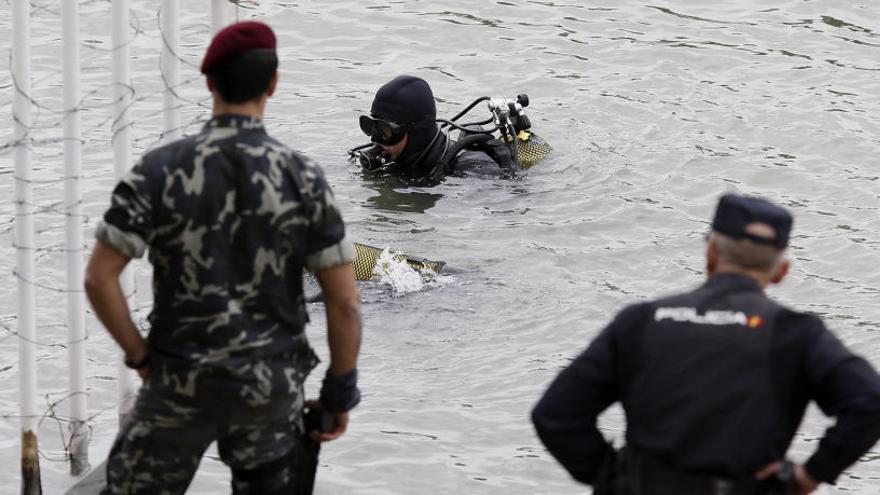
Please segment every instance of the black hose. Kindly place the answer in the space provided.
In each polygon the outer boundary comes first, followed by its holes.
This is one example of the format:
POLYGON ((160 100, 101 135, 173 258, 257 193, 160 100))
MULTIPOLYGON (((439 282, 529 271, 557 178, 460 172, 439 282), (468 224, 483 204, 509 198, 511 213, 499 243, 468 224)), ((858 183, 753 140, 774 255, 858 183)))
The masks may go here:
MULTIPOLYGON (((478 129, 468 128, 445 119, 437 119, 436 122, 442 122, 445 124, 441 128, 448 126, 470 134, 491 134, 499 128, 497 126, 489 130, 478 129)), ((487 123, 493 121, 490 119, 487 123)))
POLYGON ((493 122, 495 118, 491 117, 485 120, 471 123, 459 124, 464 127, 476 126, 480 126, 487 125, 493 122))
POLYGON ((448 120, 453 122, 468 112, 478 104, 483 101, 490 100, 491 98, 487 96, 483 96, 478 98, 471 103, 461 111, 457 114, 448 120))
POLYGON ((374 143, 370 142, 365 144, 357 146, 348 150, 348 153, 350 157, 351 157, 355 156, 356 152, 363 149, 367 148, 373 145, 373 144, 374 143))

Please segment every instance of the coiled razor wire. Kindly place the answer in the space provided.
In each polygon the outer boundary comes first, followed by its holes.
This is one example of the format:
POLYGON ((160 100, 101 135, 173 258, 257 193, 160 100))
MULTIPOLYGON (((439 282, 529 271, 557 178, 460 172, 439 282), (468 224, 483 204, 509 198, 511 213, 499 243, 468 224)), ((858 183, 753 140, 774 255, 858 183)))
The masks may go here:
MULTIPOLYGON (((138 127, 138 123, 163 114, 166 109, 163 104, 130 118, 125 128, 117 126, 123 116, 168 92, 176 97, 175 109, 211 109, 211 97, 186 98, 181 91, 202 81, 198 65, 183 57, 176 47, 171 47, 160 23, 161 9, 156 9, 154 28, 144 25, 142 18, 133 10, 129 11, 129 37, 122 45, 105 48, 95 41, 80 41, 80 47, 91 52, 113 53, 126 46, 132 46, 138 38, 156 36, 161 43, 155 47, 157 91, 141 92, 137 82, 124 85, 125 95, 102 102, 96 100, 104 94, 113 94, 117 83, 112 82, 86 91, 73 109, 60 108, 35 96, 38 90, 57 85, 61 78, 60 64, 52 67, 40 66, 39 77, 31 76, 31 93, 24 92, 15 77, 13 69, 13 54, 10 47, 7 58, 8 82, 0 84, 8 96, 0 99, 0 105, 10 116, 14 95, 22 95, 31 106, 31 121, 22 138, 0 143, 0 160, 8 161, 9 165, 0 165, 0 175, 12 175, 13 181, 28 183, 39 196, 31 202, 14 204, 12 208, 0 210, 0 235, 10 235, 14 229, 16 209, 24 206, 22 215, 49 220, 49 229, 37 224, 36 238, 45 233, 61 232, 64 218, 77 215, 84 226, 92 221, 88 213, 74 214, 74 207, 81 206, 82 200, 72 205, 56 199, 64 194, 57 190, 64 181, 81 179, 85 177, 64 175, 53 177, 45 171, 61 167, 65 138, 61 136, 64 120, 72 112, 88 115, 95 123, 81 129, 79 141, 84 145, 111 145, 123 129, 136 129, 141 132, 131 139, 133 153, 141 153, 161 144, 167 132, 178 131, 182 132, 206 121, 205 112, 199 112, 176 129, 164 130, 138 127), (11 163, 15 148, 26 145, 32 152, 39 152, 31 162, 40 164, 39 177, 26 179, 17 175, 11 163), (162 74, 160 53, 164 46, 176 60, 189 69, 196 69, 196 75, 184 78, 177 84, 169 85, 162 74), (115 108, 124 98, 129 101, 121 111, 115 108), (100 112, 107 115, 95 119, 100 112)), ((48 452, 40 448, 40 458, 53 463, 68 463, 73 435, 67 427, 73 421, 58 410, 77 393, 52 391, 44 394, 45 408, 38 418, 40 429, 47 422, 55 422, 64 452, 48 452)), ((15 328, 16 314, 0 315, 0 343, 24 340, 49 353, 64 351, 71 345, 89 340, 88 324, 85 337, 76 341, 55 338, 39 339, 25 339, 15 328)), ((13 280, 20 280, 54 301, 73 291, 63 286, 63 281, 56 283, 57 276, 36 276, 31 280, 24 280, 14 267, 12 273, 13 280)), ((12 248, 17 252, 24 250, 32 252, 36 268, 51 261, 58 263, 58 253, 68 253, 62 242, 52 242, 31 246, 21 246, 12 241, 12 248)), ((60 32, 61 14, 59 4, 53 0, 39 1, 30 2, 30 19, 58 21, 60 32)), ((151 303, 136 303, 140 293, 136 282, 133 293, 126 295, 138 327, 146 328, 145 316, 151 308, 151 303)), ((98 418, 116 409, 116 402, 95 411, 85 422, 88 437, 92 436, 98 418)), ((109 15, 110 0, 79 0, 79 7, 97 10, 106 7, 109 15)), ((65 322, 36 325, 39 334, 64 331, 65 322)), ((253 8, 258 2, 227 0, 234 6, 237 21, 240 8, 253 8)), ((23 419, 21 414, 0 414, 0 419, 15 422, 23 419)), ((0 377, 17 368, 16 363, 0 367, 0 377)), ((74 250, 84 256, 88 246, 84 245, 74 250)), ((203 29, 204 37, 207 43, 210 29, 203 29)), ((83 153, 83 163, 88 167, 87 154, 83 153)), ((6 6, 11 10, 10 0, 1 0, 6 6)), ((61 97, 52 95, 52 102, 61 97)))

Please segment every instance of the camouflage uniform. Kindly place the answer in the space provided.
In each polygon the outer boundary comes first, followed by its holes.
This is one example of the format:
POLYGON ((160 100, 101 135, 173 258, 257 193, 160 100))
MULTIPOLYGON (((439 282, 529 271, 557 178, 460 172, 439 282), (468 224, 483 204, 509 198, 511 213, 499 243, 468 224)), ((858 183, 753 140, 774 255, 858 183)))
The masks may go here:
POLYGON ((262 488, 249 487, 248 472, 281 458, 292 449, 301 430, 302 382, 318 361, 303 332, 307 317, 302 285, 304 267, 314 271, 352 261, 352 246, 346 241, 342 218, 320 168, 267 135, 259 119, 225 114, 209 121, 200 133, 149 152, 114 189, 111 206, 96 231, 97 238, 132 258, 142 256, 147 247, 153 268, 154 303, 147 342, 151 356, 150 373, 113 446, 108 463, 108 493, 182 493, 188 485, 206 448, 216 439, 221 459, 233 469, 233 486, 238 493, 265 491, 270 484, 284 485, 289 474, 282 466, 261 478, 262 488))

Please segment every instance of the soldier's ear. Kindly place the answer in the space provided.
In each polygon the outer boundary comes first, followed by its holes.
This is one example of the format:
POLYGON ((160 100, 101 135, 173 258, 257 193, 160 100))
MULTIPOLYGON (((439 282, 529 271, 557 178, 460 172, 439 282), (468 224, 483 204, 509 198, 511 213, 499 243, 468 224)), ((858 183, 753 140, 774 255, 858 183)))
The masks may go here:
POLYGON ((779 266, 773 275, 770 280, 771 283, 776 284, 780 283, 784 279, 787 274, 790 267, 790 263, 788 259, 784 259, 779 266))
POLYGON ((212 77, 207 77, 205 78, 207 87, 210 92, 213 93, 215 89, 214 84, 211 78, 212 77))
POLYGON ((279 77, 278 70, 273 75, 269 83, 268 87, 266 91, 266 96, 271 97, 274 93, 276 89, 279 77))

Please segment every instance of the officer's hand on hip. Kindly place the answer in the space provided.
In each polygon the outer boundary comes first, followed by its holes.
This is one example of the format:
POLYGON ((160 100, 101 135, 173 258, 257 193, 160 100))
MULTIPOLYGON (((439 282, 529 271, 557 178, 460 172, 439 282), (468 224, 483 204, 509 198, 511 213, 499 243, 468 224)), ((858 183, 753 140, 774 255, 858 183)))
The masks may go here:
MULTIPOLYGON (((817 489, 819 482, 812 477, 805 469, 803 465, 795 463, 793 466, 793 478, 798 488, 794 495, 807 495, 813 492, 817 489)), ((777 474, 783 466, 783 462, 779 461, 769 464, 756 473, 755 477, 760 480, 766 479, 777 474)))

